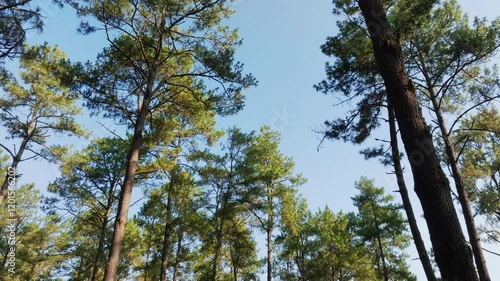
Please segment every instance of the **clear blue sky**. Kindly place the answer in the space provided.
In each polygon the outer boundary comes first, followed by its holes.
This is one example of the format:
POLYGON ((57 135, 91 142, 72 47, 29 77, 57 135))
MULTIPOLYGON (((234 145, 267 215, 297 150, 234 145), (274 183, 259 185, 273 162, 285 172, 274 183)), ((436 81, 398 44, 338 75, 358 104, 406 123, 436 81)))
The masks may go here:
MULTIPOLYGON (((328 60, 320 51, 319 46, 324 43, 326 37, 335 34, 336 28, 335 23, 337 19, 331 14, 332 6, 331 1, 321 0, 306 1, 290 0, 239 0, 233 4, 237 12, 230 21, 231 26, 239 29, 244 42, 236 57, 246 65, 246 71, 253 73, 259 81, 259 87, 247 91, 247 101, 245 109, 237 115, 220 120, 220 127, 225 128, 235 125, 246 131, 257 130, 263 125, 269 125, 282 132, 281 150, 287 155, 292 156, 296 163, 296 171, 304 174, 309 182, 300 189, 312 210, 328 205, 335 211, 349 211, 353 209, 350 197, 354 195, 353 183, 361 176, 375 178, 377 185, 386 187, 387 191, 397 190, 395 181, 377 161, 366 161, 357 153, 362 147, 341 143, 325 142, 318 153, 317 148, 321 136, 313 132, 326 120, 341 116, 347 108, 332 108, 336 100, 331 96, 325 96, 315 91, 312 86, 324 78, 324 63, 328 60)), ((75 34, 77 20, 73 11, 56 9, 44 3, 50 2, 41 0, 42 9, 47 15, 45 30, 40 34, 31 34, 28 43, 37 44, 47 41, 52 45, 56 44, 67 53, 69 58, 75 61, 92 60, 105 44, 101 34, 85 36, 75 34)), ((24 175, 21 182, 35 182, 39 188, 43 188, 57 176, 57 168, 42 162, 29 162, 20 164, 19 171, 24 175)), ((495 17, 500 9, 500 4, 495 0, 484 0, 466 1, 462 0, 463 9, 472 16, 495 17)), ((493 280, 500 280, 500 258, 486 253, 493 280)), ((410 261, 411 268, 418 276, 420 281, 425 279, 419 261, 410 261)), ((89 125, 94 128, 95 136, 103 136, 95 122, 89 125)), ((421 220, 422 233, 427 237, 425 223, 421 220)), ((419 208, 418 200, 414 197, 414 207, 419 208)), ((418 257, 413 249, 410 252, 412 258, 418 257)), ((77 147, 85 144, 80 141, 75 141, 77 147)), ((500 251, 498 245, 495 250, 500 251)))

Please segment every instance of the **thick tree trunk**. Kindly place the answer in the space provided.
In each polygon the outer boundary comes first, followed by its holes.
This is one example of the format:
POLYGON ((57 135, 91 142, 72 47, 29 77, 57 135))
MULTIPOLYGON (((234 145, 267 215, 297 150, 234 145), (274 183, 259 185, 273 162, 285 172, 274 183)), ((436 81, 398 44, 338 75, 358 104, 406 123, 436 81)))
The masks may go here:
MULTIPOLYGON (((390 30, 385 11, 379 0, 359 0, 358 3, 370 33, 374 54, 388 94, 388 98, 393 106, 407 154, 409 158, 414 180, 415 190, 420 200, 429 231, 437 263, 444 281, 478 281, 470 249, 465 241, 451 196, 448 180, 442 169, 433 144, 432 137, 424 119, 415 93, 415 89, 405 70, 401 45, 390 30)), ((435 1, 430 1, 429 10, 435 1)))
POLYGON ((397 138, 396 121, 392 107, 389 104, 388 109, 390 134, 391 150, 393 164, 396 177, 403 204, 412 236, 421 262, 428 281, 437 281, 427 251, 417 224, 404 178, 403 171, 400 159, 400 152, 397 138))
POLYGON ((434 111, 436 115, 441 134, 445 145, 445 149, 449 164, 451 166, 452 174, 457 192, 459 201, 461 205, 466 226, 476 265, 479 275, 480 281, 491 281, 483 253, 479 234, 477 230, 473 213, 465 187, 464 182, 458 162, 454 147, 447 130, 444 118, 442 114, 440 106, 433 88, 430 79, 426 73, 425 65, 423 65, 423 70, 434 111))
MULTIPOLYGON (((121 187, 116 217, 114 226, 114 230, 109 257, 106 267, 104 281, 115 281, 117 278, 117 273, 119 264, 120 254, 125 233, 126 224, 132 195, 132 191, 135 181, 135 175, 137 170, 141 147, 143 142, 143 132, 146 120, 149 110, 150 97, 145 96, 139 110, 139 114, 135 125, 131 148, 128 155, 128 160, 123 183, 121 187)), ((150 93, 153 86, 152 80, 148 82, 148 91, 150 93)))

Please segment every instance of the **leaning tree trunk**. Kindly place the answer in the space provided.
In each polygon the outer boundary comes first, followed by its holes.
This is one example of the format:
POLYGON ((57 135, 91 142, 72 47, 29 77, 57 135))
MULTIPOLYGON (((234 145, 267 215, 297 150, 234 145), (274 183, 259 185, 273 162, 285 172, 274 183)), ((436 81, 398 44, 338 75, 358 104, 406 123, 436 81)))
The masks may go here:
MULTIPOLYGON (((440 270, 442 279, 448 281, 478 281, 470 249, 465 240, 451 196, 448 180, 442 169, 434 147, 431 134, 424 120, 414 87, 405 70, 401 45, 390 29, 384 8, 379 0, 359 0, 358 3, 370 33, 374 53, 380 73, 384 81, 388 96, 388 99, 393 106, 400 130, 405 149, 410 161, 416 192, 420 200, 429 231, 437 264, 440 270)), ((436 1, 432 0, 421 3, 430 9, 436 1)))
MULTIPOLYGON (((12 164, 11 162, 10 169, 14 170, 15 175, 12 177, 17 177, 17 167, 20 162, 31 138, 33 133, 33 128, 34 124, 32 123, 33 125, 28 126, 28 133, 23 139, 18 151, 17 152, 13 157, 12 164)), ((12 176, 9 175, 9 172, 7 172, 4 181, 0 190, 0 206, 1 206, 5 198, 10 184, 11 184, 9 180, 12 176)))
POLYGON ((400 152, 397 137, 396 122, 393 109, 389 104, 388 108, 390 137, 392 160, 399 190, 407 217, 408 222, 413 239, 416 248, 425 273, 428 281, 437 281, 427 251, 417 224, 404 178, 403 171, 400 159, 400 152))
MULTIPOLYGON (((149 110, 150 96, 145 96, 139 110, 139 114, 134 129, 134 133, 128 157, 123 184, 122 184, 120 193, 112 240, 109 256, 105 270, 104 281, 115 281, 116 279, 119 263, 120 254, 125 233, 126 224, 132 195, 132 191, 135 181, 135 175, 138 167, 138 163, 143 140, 143 132, 146 120, 149 110)), ((153 81, 149 81, 147 93, 152 93, 153 81)))
POLYGON ((440 106, 433 88, 430 79, 427 75, 427 71, 424 64, 422 64, 423 70, 434 111, 436 115, 442 138, 444 139, 445 150, 452 173, 458 195, 458 198, 461 205, 466 226, 476 265, 479 275, 480 281, 491 281, 483 253, 479 234, 477 230, 473 213, 465 187, 464 182, 460 168, 458 164, 458 159, 454 149, 454 146, 450 138, 440 106))

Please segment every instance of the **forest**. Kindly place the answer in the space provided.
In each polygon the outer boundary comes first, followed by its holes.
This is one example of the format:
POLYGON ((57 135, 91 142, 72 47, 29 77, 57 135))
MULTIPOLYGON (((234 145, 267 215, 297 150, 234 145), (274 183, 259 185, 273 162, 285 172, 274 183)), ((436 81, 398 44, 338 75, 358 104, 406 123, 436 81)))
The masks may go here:
MULTIPOLYGON (((266 20, 278 21, 290 11, 285 8, 279 16, 272 8, 257 15, 244 10, 263 1, 211 0, 0 0, 0 280, 114 281, 119 280, 164 281, 419 281, 500 281, 500 77, 496 63, 500 46, 500 19, 468 15, 458 0, 329 0, 322 4, 331 23, 324 22, 326 33, 311 51, 294 54, 289 32, 302 41, 319 32, 311 29, 278 31, 281 25, 268 25, 266 20), (250 18, 256 34, 261 26, 270 33, 257 36, 265 48, 251 51, 241 62, 239 52, 248 44, 234 19, 241 15, 250 18), (268 86, 272 78, 255 69, 255 64, 281 74, 287 83, 257 98, 273 106, 271 117, 253 101, 254 89, 268 86), (291 138, 287 132, 324 108, 324 119, 312 119, 305 132, 315 139, 311 148, 305 138, 291 138), (303 97, 297 76, 307 76, 315 81, 307 85, 326 107, 319 108, 310 96, 297 101, 293 89, 303 97), (272 36, 281 41, 282 68, 273 69, 272 36), (304 62, 312 52, 320 56, 320 74, 308 72, 304 62), (52 38, 65 38, 65 27, 82 41, 66 38, 64 44, 52 44, 52 38), (301 150, 311 160, 300 163, 290 152, 301 150), (327 150, 334 142, 350 148, 347 152, 327 150), (326 205, 305 197, 304 192, 315 193, 326 205), (372 171, 355 159, 380 167, 372 171), (311 170, 318 170, 319 179, 308 178, 311 170), (286 67, 285 60, 297 62, 297 68, 286 67), (252 130, 241 124, 257 120, 252 130), (341 177, 357 179, 344 186, 341 177), (297 102, 302 111, 284 106, 297 102), (313 186, 322 181, 329 191, 313 186), (344 201, 342 207, 332 203, 335 198, 344 201), (330 161, 316 161, 315 153, 330 161), (51 176, 41 167, 54 169, 51 176), (294 144, 284 149, 283 142, 294 144), (359 168, 342 171, 352 165, 359 168)), ((300 26, 310 20, 287 15, 300 26)), ((268 8, 288 2, 268 1, 268 8)))

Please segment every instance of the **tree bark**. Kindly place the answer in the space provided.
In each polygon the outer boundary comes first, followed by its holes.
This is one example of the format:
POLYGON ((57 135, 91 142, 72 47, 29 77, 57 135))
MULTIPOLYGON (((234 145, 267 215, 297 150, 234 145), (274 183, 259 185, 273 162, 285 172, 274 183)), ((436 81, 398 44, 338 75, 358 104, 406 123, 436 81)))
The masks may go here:
POLYGON ((413 239, 416 248, 425 273, 428 281, 437 281, 427 251, 417 224, 404 178, 403 171, 399 155, 400 155, 399 147, 397 138, 396 121, 392 107, 389 104, 388 108, 390 136, 392 160, 399 190, 402 199, 403 207, 406 213, 408 222, 413 239))
MULTIPOLYGON (((137 170, 141 147, 143 142, 143 132, 146 120, 149 110, 150 96, 145 96, 139 110, 139 114, 134 129, 134 133, 130 150, 128 156, 128 160, 125 172, 124 180, 121 189, 119 199, 116 220, 115 218, 114 230, 109 257, 106 267, 104 281, 115 281, 117 277, 117 273, 119 264, 119 258, 125 233, 126 224, 132 195, 132 191, 135 181, 135 175, 137 170)), ((148 85, 148 93, 152 93, 153 82, 150 78, 148 85)))
MULTIPOLYGON (((29 130, 27 134, 23 139, 18 151, 14 156, 13 154, 13 159, 10 168, 14 170, 16 179, 17 181, 17 167, 20 162, 21 162, 22 156, 27 147, 28 143, 32 136, 33 130, 33 125, 30 125, 28 130, 29 130)), ((9 182, 9 178, 11 177, 8 172, 5 176, 5 177, 4 181, 0 190, 0 206, 2 205, 5 198, 10 183, 9 182)))
POLYGON ((458 164, 458 159, 454 149, 454 146, 450 138, 440 106, 433 88, 425 66, 425 65, 421 59, 423 71, 430 97, 440 130, 445 146, 445 150, 451 170, 458 196, 459 201, 461 205, 470 243, 471 244, 475 262, 479 275, 480 281, 491 281, 483 253, 479 234, 477 230, 473 213, 465 187, 464 182, 460 168, 458 164))
MULTIPOLYGON (((448 180, 442 169, 434 147, 431 134, 424 120, 414 87, 405 70, 401 44, 390 30, 385 11, 380 0, 359 0, 358 3, 370 33, 374 53, 380 73, 384 81, 389 100, 393 106, 406 152, 409 158, 415 186, 415 190, 420 200, 429 231, 437 263, 444 281, 478 281, 470 249, 465 241, 451 196, 448 180)), ((429 11, 435 1, 429 1, 421 3, 429 5, 429 11)))

